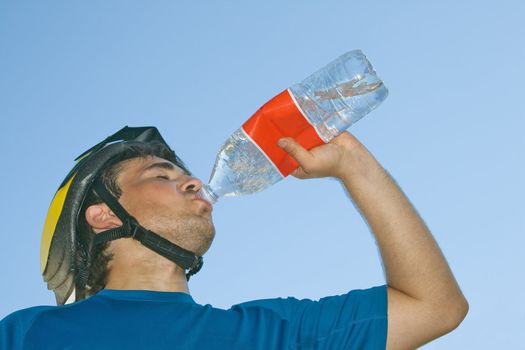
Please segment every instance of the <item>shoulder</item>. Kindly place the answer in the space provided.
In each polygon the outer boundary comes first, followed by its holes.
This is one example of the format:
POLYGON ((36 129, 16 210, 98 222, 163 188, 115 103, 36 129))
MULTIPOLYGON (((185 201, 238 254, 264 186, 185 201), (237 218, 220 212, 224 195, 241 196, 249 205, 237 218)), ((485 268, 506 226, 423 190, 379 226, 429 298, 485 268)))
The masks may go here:
POLYGON ((292 298, 294 297, 256 300, 236 305, 231 308, 251 315, 256 314, 258 319, 263 319, 262 315, 272 314, 273 319, 277 317, 287 324, 290 340, 299 347, 325 349, 337 348, 342 349, 352 348, 369 349, 384 349, 386 345, 387 327, 387 286, 379 286, 366 289, 356 289, 340 295, 327 296, 317 300, 292 298))
POLYGON ((39 315, 48 310, 52 310, 58 308, 55 306, 36 306, 13 312, 0 321, 0 349, 16 349, 20 347, 27 331, 30 329, 34 321, 39 315))
POLYGON ((232 306, 232 310, 247 309, 262 309, 274 312, 285 318, 297 317, 306 312, 311 313, 318 313, 351 312, 354 316, 359 318, 378 317, 386 317, 387 311, 387 286, 383 285, 366 289, 355 289, 343 294, 323 297, 318 300, 307 299, 298 299, 294 297, 262 299, 245 302, 232 306))
POLYGON ((71 322, 81 314, 86 314, 85 310, 82 306, 90 303, 91 297, 83 300, 69 304, 56 306, 47 305, 30 307, 13 312, 0 321, 0 350, 9 349, 21 349, 30 338, 34 337, 34 332, 46 332, 60 324, 71 322))
POLYGON ((0 321, 0 325, 4 326, 9 325, 18 324, 16 325, 25 324, 26 322, 30 322, 41 313, 48 310, 52 310, 57 308, 57 306, 35 306, 16 311, 8 315, 0 321))

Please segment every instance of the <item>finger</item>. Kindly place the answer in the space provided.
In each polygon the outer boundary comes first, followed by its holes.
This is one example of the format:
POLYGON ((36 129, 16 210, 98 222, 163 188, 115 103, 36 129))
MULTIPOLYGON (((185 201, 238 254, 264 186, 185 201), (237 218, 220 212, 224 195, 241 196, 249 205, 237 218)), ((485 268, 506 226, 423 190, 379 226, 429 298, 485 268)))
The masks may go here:
POLYGON ((302 166, 303 164, 307 164, 311 163, 313 157, 308 150, 303 147, 294 140, 290 138, 283 138, 278 141, 278 146, 282 148, 294 159, 302 166))
POLYGON ((301 167, 297 167, 290 175, 298 179, 306 179, 311 178, 311 175, 310 175, 304 171, 301 167))

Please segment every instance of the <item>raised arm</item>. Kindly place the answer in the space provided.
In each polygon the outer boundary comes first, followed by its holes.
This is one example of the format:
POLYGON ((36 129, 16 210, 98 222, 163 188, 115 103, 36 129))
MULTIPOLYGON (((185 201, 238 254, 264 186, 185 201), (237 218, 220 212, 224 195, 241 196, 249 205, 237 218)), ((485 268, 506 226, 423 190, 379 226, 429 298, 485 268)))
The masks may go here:
POLYGON ((348 132, 344 132, 329 143, 307 151, 291 139, 287 138, 287 144, 283 148, 301 165, 292 175, 300 179, 333 176, 341 180, 372 231, 378 244, 385 269, 388 286, 388 326, 387 349, 412 349, 422 345, 455 329, 467 315, 468 305, 445 259, 431 233, 415 209, 389 174, 360 142, 348 132))

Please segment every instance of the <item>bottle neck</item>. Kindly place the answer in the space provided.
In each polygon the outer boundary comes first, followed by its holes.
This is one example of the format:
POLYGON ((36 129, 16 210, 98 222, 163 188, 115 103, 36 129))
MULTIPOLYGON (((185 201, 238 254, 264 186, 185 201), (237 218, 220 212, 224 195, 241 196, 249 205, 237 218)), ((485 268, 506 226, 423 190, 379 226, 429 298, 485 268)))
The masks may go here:
POLYGON ((212 204, 215 204, 218 200, 219 197, 213 190, 209 185, 203 185, 203 186, 199 192, 199 195, 203 198, 208 201, 212 204))

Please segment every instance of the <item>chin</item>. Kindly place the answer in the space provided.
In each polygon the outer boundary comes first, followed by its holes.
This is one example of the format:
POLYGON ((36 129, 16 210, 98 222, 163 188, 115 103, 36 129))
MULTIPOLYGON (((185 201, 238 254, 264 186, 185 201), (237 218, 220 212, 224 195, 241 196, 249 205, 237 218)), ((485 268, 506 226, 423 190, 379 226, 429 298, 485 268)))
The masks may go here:
POLYGON ((197 240, 194 241, 195 247, 196 248, 192 251, 196 254, 201 256, 205 254, 209 249, 211 246, 215 236, 215 229, 212 224, 210 231, 201 231, 197 240))
POLYGON ((210 248, 215 235, 215 228, 210 216, 206 217, 192 215, 190 216, 179 216, 175 218, 171 217, 156 217, 155 220, 151 220, 147 228, 160 235, 183 248, 201 256, 210 248))
POLYGON ((175 232, 174 242, 181 245, 184 248, 191 251, 200 256, 204 255, 210 248, 215 236, 215 228, 210 219, 193 219, 187 221, 185 226, 179 225, 178 228, 180 229, 175 232))

